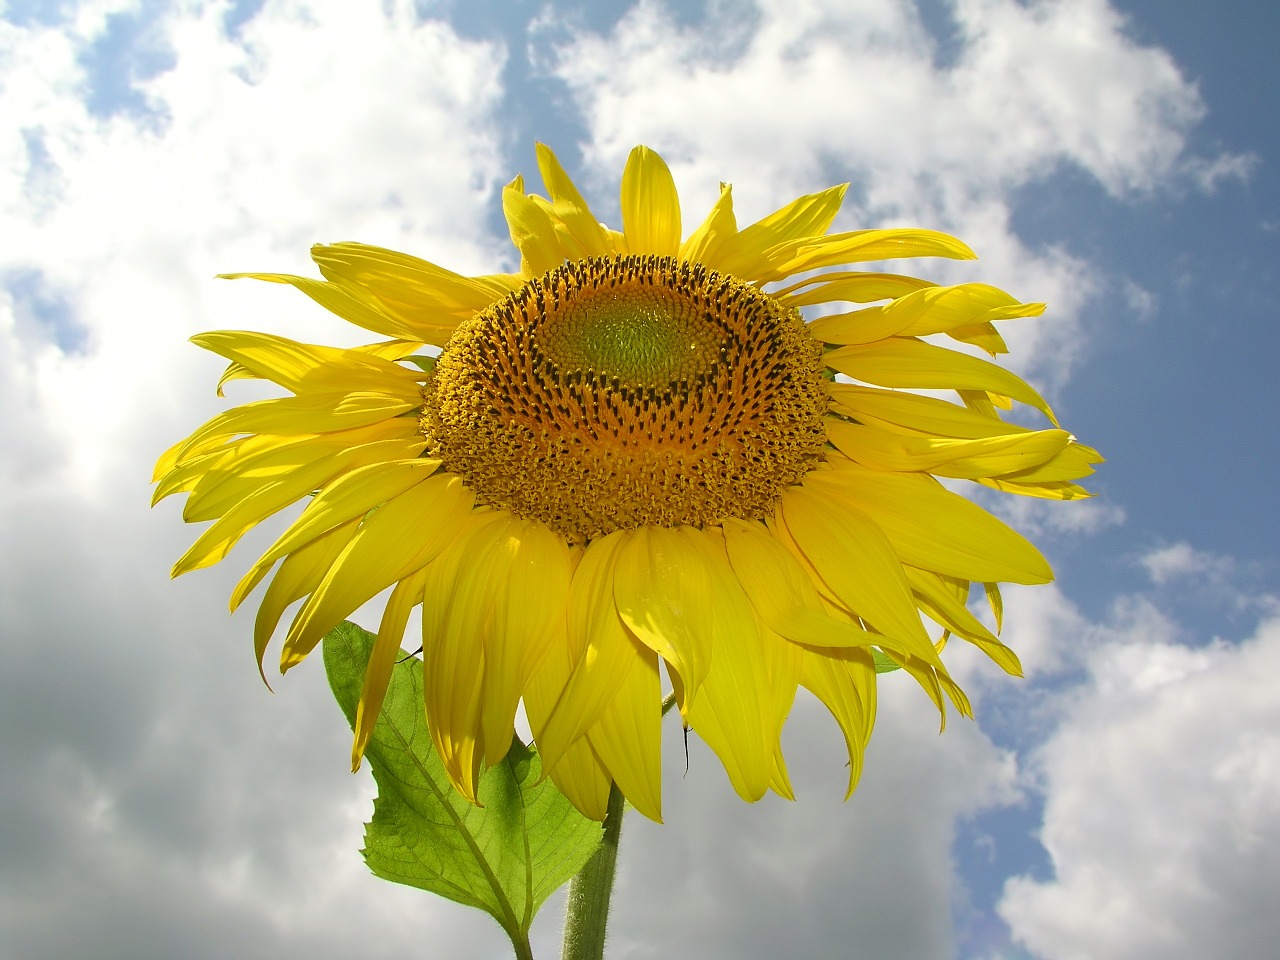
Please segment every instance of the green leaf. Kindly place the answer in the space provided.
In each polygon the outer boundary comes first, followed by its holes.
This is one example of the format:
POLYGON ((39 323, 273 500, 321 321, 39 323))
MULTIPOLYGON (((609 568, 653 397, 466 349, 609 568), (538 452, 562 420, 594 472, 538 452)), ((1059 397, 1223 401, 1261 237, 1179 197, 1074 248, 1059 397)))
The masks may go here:
POLYGON ((880 674, 891 672, 901 669, 901 665, 896 662, 880 649, 872 646, 872 651, 875 673, 880 674))
MULTIPOLYGON (((577 873, 600 845, 601 825, 579 813, 548 779, 540 784, 541 767, 538 755, 515 738, 506 760, 482 774, 477 792, 482 806, 471 805, 454 790, 433 747, 424 716, 420 659, 410 657, 396 666, 366 754, 379 790, 372 819, 366 826, 364 857, 372 873, 382 878, 420 888, 490 913, 511 937, 519 955, 528 956, 528 933, 535 913, 551 893, 577 873)), ((323 639, 323 654, 331 689, 351 724, 375 636, 350 623, 342 623, 323 639)))
POLYGON ((411 355, 403 358, 406 361, 412 363, 420 369, 429 373, 433 371, 436 363, 436 357, 425 355, 411 355))

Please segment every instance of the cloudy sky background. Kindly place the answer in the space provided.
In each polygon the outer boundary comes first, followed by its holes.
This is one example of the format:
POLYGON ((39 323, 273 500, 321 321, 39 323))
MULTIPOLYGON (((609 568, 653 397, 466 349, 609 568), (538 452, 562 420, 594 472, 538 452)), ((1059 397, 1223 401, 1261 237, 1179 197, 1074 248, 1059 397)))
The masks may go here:
MULTIPOLYGON (((664 826, 627 819, 609 958, 872 957, 882 960, 1241 960, 1273 956, 1280 884, 1280 567, 1273 502, 1279 344, 1274 325, 1280 231, 1273 39, 1280 34, 1280 7, 1241 0, 1217 5, 1134 0, 762 0, 756 3, 300 0, 173 2, 11 0, 0 8, 0 736, 0 959, 507 957, 506 939, 487 916, 371 878, 357 854, 373 782, 345 771, 350 737, 315 661, 264 691, 252 666, 251 615, 225 616, 228 591, 273 532, 251 535, 224 565, 170 582, 166 571, 194 537, 174 501, 149 510, 147 480, 157 454, 221 407, 212 390, 223 363, 185 342, 202 329, 254 327, 327 343, 358 338, 292 290, 212 279, 234 270, 309 272, 308 245, 351 238, 403 249, 469 273, 513 268, 497 192, 515 171, 534 178, 533 141, 552 143, 601 217, 617 224, 617 183, 627 150, 644 141, 670 162, 692 223, 730 180, 743 224, 799 194, 852 181, 839 229, 908 223, 956 232, 981 254, 979 263, 920 266, 933 279, 990 281, 1051 306, 1045 318, 1006 326, 1016 368, 1048 392, 1066 426, 1109 456, 1087 504, 1002 503, 1005 514, 1042 544, 1060 575, 1054 586, 1009 592, 1005 637, 1022 655, 1029 677, 1013 682, 962 649, 952 659, 979 712, 937 736, 935 713, 911 681, 889 677, 862 787, 846 804, 840 734, 813 700, 798 700, 785 739, 799 801, 741 804, 712 755, 692 739, 687 776, 676 724, 669 727, 664 826)), ((534 927, 538 957, 558 957, 560 904, 553 900, 534 927)))

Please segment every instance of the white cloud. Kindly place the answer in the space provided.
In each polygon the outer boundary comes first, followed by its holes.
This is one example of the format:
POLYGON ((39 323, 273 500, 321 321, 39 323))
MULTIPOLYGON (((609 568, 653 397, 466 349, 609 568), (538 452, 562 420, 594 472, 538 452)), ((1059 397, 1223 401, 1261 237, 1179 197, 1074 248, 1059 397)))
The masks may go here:
POLYGON ((967 119, 986 118, 979 126, 994 147, 993 165, 1022 180, 1047 164, 1068 162, 1082 166, 1113 194, 1156 188, 1173 169, 1184 149, 1186 131, 1205 114, 1200 98, 1165 51, 1138 47, 1125 37, 1123 18, 1104 0, 1053 0, 1025 5, 1002 0, 959 0, 956 11, 961 31, 972 46, 958 64, 956 88, 967 119), (997 136, 1002 127, 1010 136, 997 136))
MULTIPOLYGON (((21 891, 0 903, 8 943, 28 957, 78 955, 91 937, 99 957, 162 956, 176 942, 191 956, 398 956, 429 934, 439 953, 502 957, 503 938, 485 917, 370 878, 355 853, 371 787, 343 771, 346 734, 313 662, 266 694, 254 678, 245 619, 218 620, 239 561, 167 584, 164 572, 190 539, 171 502, 148 514, 146 480, 155 454, 217 408, 211 385, 222 364, 183 343, 189 333, 216 326, 258 327, 323 340, 346 333, 293 291, 212 281, 213 273, 238 269, 303 269, 310 241, 356 238, 418 251, 465 270, 493 270, 486 218, 499 175, 494 117, 501 50, 461 40, 440 23, 417 24, 404 5, 275 3, 228 37, 221 4, 175 6, 153 25, 155 41, 173 49, 174 67, 139 85, 151 114, 90 115, 77 53, 101 34, 101 10, 63 30, 6 27, 5 111, 40 141, 39 178, 25 141, 10 140, 2 193, 5 215, 22 229, 0 237, 0 270, 34 271, 85 333, 80 350, 64 351, 44 321, 10 295, 0 315, 0 395, 6 456, 0 478, 5 555, 0 562, 5 658, 6 755, 22 788, 3 797, 7 870, 21 872, 21 891)), ((883 940, 910 925, 897 957, 947 949, 953 872, 948 852, 956 815, 1007 801, 1014 763, 970 725, 940 739, 925 698, 905 679, 887 696, 871 774, 856 803, 842 806, 844 749, 833 722, 810 703, 789 728, 795 779, 811 807, 804 818, 789 804, 746 807, 729 791, 716 761, 701 751, 697 790, 670 783, 668 828, 630 827, 621 883, 635 890, 631 911, 619 907, 614 936, 640 956, 659 916, 669 915, 667 952, 693 936, 730 954, 745 943, 714 929, 667 881, 670 861, 696 848, 702 861, 682 888, 768 933, 763 907, 776 895, 811 911, 805 942, 824 944, 845 897, 838 887, 852 858, 880 864, 851 882, 865 902, 875 903, 883 940), (928 905, 903 904, 883 879, 930 892, 928 905), (892 814, 917 795, 930 798, 919 825, 892 814), (806 862, 813 873, 779 874, 772 865, 782 856, 806 862), (744 831, 769 828, 758 844, 737 844, 744 831), (754 908, 737 898, 749 878, 754 908)), ((539 953, 554 951, 557 905, 549 905, 537 933, 539 953)), ((254 532, 235 555, 266 545, 254 532)), ((681 769, 677 736, 668 770, 681 769)))
POLYGON ((1183 166, 1183 170, 1203 192, 1213 194, 1224 181, 1246 181, 1261 162, 1261 158, 1256 154, 1251 153, 1242 155, 1224 153, 1211 158, 1191 157, 1186 160, 1183 166))
MULTIPOLYGON (((563 51, 557 70, 575 90, 591 124, 594 155, 614 165, 638 139, 664 149, 681 165, 706 156, 713 171, 729 160, 754 183, 781 177, 780 194, 816 177, 825 162, 853 169, 865 177, 857 186, 869 192, 868 209, 877 216, 963 210, 970 198, 988 196, 1043 175, 1062 162, 1081 166, 1113 193, 1154 188, 1172 172, 1185 146, 1185 133, 1205 112, 1199 97, 1165 51, 1138 47, 1125 37, 1123 20, 1103 0, 1063 0, 1026 5, 1005 0, 964 0, 955 5, 958 52, 948 63, 938 64, 939 42, 926 31, 910 5, 871 0, 850 3, 765 1, 748 39, 726 50, 708 37, 743 35, 741 11, 713 4, 709 28, 679 27, 665 6, 648 0, 634 8, 607 38, 585 33, 563 51)), ((700 162, 703 187, 714 185, 700 162)))
MULTIPOLYGON (((1101 498, 1082 499, 1064 502, 1020 497, 999 497, 982 495, 980 499, 991 509, 1009 522, 1025 535, 1035 538, 1051 534, 1078 536, 1092 535, 1125 522, 1126 515, 1122 506, 1101 498)), ((1090 485, 1090 478, 1086 477, 1082 481, 1087 490, 1090 485)))
MULTIPOLYGON (((214 273, 244 269, 307 271, 306 247, 315 240, 359 239, 409 249, 465 271, 489 272, 506 252, 487 229, 501 168, 502 49, 462 39, 440 22, 418 22, 407 3, 279 0, 228 36, 225 3, 165 4, 153 38, 173 52, 174 66, 137 85, 150 114, 91 114, 79 54, 102 35, 109 14, 138 4, 86 4, 60 29, 0 23, 0 205, 8 227, 0 236, 0 572, 0 706, 8 786, 0 795, 5 946, 32 958, 82 955, 88 942, 101 958, 399 956, 428 942, 438 954, 501 958, 508 948, 487 917, 370 878, 355 854, 372 787, 344 772, 348 735, 313 662, 265 695, 253 674, 246 618, 220 619, 231 583, 266 534, 250 535, 227 566, 167 583, 164 572, 193 536, 172 502, 148 513, 146 479, 156 453, 219 408, 211 386, 222 365, 183 342, 198 329, 252 326, 319 340, 352 335, 293 291, 212 281, 214 273), (46 316, 10 280, 34 275, 58 309, 46 316), (57 338, 60 321, 83 333, 72 349, 57 338)), ((1079 165, 1116 193, 1145 190, 1171 176, 1199 99, 1162 54, 1133 47, 1101 4, 961 4, 959 58, 947 64, 905 3, 771 2, 737 24, 715 4, 706 28, 675 30, 656 5, 641 5, 611 38, 582 37, 557 63, 589 114, 591 168, 614 188, 626 149, 644 139, 666 152, 694 211, 707 207, 720 177, 736 178, 743 220, 852 172, 857 180, 845 226, 914 220, 958 229, 983 252, 979 275, 1054 304, 1058 327, 1037 322, 1014 336, 1070 346, 1076 312, 1092 290, 1091 265, 1058 249, 1028 250, 1011 227, 1008 191, 1062 164, 1079 165), (1027 60, 1010 42, 1046 50, 1072 82, 1038 98, 1016 81, 1027 60), (1087 130, 1088 112, 1111 83, 1146 92, 1087 130), (1095 45, 1096 72, 1078 69, 1082 38, 1095 45)), ((843 805, 843 746, 833 723, 811 701, 798 706, 785 734, 800 802, 742 805, 699 744, 686 780, 678 733, 668 742, 668 825, 627 824, 613 936, 620 960, 676 952, 705 956, 830 955, 832 940, 875 942, 874 956, 907 960, 952 954, 955 822, 1019 801, 1017 760, 973 724, 955 721, 941 738, 923 695, 904 677, 888 678, 867 775, 854 801, 843 805)), ((1034 679, 1074 666, 1069 644, 1102 630, 1054 590, 1009 592, 1009 636, 1034 679)), ((557 905, 549 905, 536 933, 539 956, 556 950, 557 905)), ((1086 533, 1119 519, 1113 508, 1073 510, 1086 533)), ((1158 611, 1137 604, 1122 623, 1160 624, 1158 611)), ((1164 675, 1189 670, 1173 650, 1164 675)))
POLYGON ((957 231, 983 257, 983 264, 928 266, 930 276, 945 280, 980 279, 1006 286, 1019 296, 1050 302, 1049 320, 1006 326, 1012 345, 1040 354, 1036 375, 1051 387, 1064 382, 1079 351, 1078 312, 1100 288, 1089 264, 1061 249, 1033 249, 1024 244, 1011 225, 1011 192, 1067 166, 1084 170, 1115 197, 1150 191, 1181 178, 1188 130, 1205 114, 1199 95, 1163 50, 1139 47, 1125 36, 1124 21, 1104 0, 1061 0, 1028 4, 1005 0, 962 0, 953 6, 955 34, 944 49, 917 18, 914 6, 886 0, 762 0, 753 19, 733 5, 711 4, 705 25, 681 26, 662 2, 643 0, 606 36, 582 32, 560 49, 556 71, 573 89, 590 127, 586 156, 603 177, 614 177, 631 145, 643 141, 666 155, 694 212, 708 208, 720 179, 734 179, 741 223, 788 199, 848 176, 854 184, 842 222, 845 227, 914 224, 957 231))
POLYGON ((1137 557, 1137 564, 1145 570, 1155 588, 1204 605, 1222 607, 1240 612, 1265 615, 1280 610, 1280 598, 1258 586, 1263 569, 1258 563, 1243 563, 1233 557, 1196 549, 1183 540, 1152 549, 1137 557))
MULTIPOLYGON (((1015 585, 1002 588, 1006 628, 1001 638, 1017 652, 1027 680, 1043 679, 1074 668, 1076 651, 1081 642, 1093 632, 1094 626, 1056 585, 1030 588, 1015 585)), ((994 676, 997 683, 1005 682, 992 671, 987 671, 986 676, 994 676)))
POLYGON ((1127 278, 1121 285, 1121 295, 1126 305, 1133 316, 1140 320, 1145 321, 1155 316, 1159 307, 1159 299, 1153 292, 1127 278))
MULTIPOLYGON (((308 272, 311 242, 357 238, 423 253, 467 270, 490 271, 499 246, 486 229, 493 189, 502 174, 496 125, 502 49, 461 39, 444 23, 417 20, 409 2, 271 2, 232 36, 224 29, 229 3, 170 3, 146 26, 152 40, 174 54, 171 68, 135 83, 146 111, 91 111, 83 53, 103 40, 109 13, 138 5, 82 5, 60 26, 0 24, 0 205, 7 227, 0 235, 0 592, 0 696, 8 786, 0 796, 2 949, 26 957, 241 957, 398 956, 430 934, 444 953, 503 957, 504 937, 485 917, 372 879, 356 854, 372 785, 342 770, 349 737, 314 662, 267 695, 255 677, 245 620, 222 615, 237 564, 168 583, 165 571, 193 537, 172 503, 149 513, 147 483, 156 454, 223 406, 212 394, 222 363, 184 342, 196 330, 244 325, 319 340, 357 335, 291 290, 213 280, 217 272, 248 269, 308 272), (80 332, 71 346, 59 332, 63 323, 80 332)), ((254 536, 236 555, 266 545, 254 536)))
POLYGON ((1207 576, 1221 581, 1232 572, 1234 565, 1230 558, 1196 550, 1184 541, 1152 550, 1140 558, 1139 562, 1145 568, 1154 584, 1163 585, 1181 577, 1194 576, 1207 576))
POLYGON ((1280 879, 1280 709, 1268 683, 1257 682, 1280 669, 1280 621, 1268 619, 1251 639, 1237 645, 1217 641, 1197 649, 1178 645, 1159 632, 1133 632, 1126 642, 1094 647, 1089 658, 1090 679, 1074 697, 1057 734, 1038 752, 1046 793, 1042 839, 1055 867, 1052 880, 1016 877, 1008 882, 1000 910, 1018 940, 1042 960, 1133 960, 1156 956, 1170 960, 1209 956, 1231 960, 1257 957, 1280 936, 1280 921, 1270 903, 1280 879))
POLYGON ((623 828, 617 905, 610 924, 610 958, 640 960, 678 954, 714 960, 744 957, 823 957, 851 953, 889 960, 915 960, 953 955, 952 902, 961 886, 951 854, 958 819, 1019 802, 1015 756, 994 746, 975 724, 953 718, 945 734, 938 736, 937 713, 911 679, 898 673, 882 681, 880 711, 861 786, 847 803, 841 801, 847 776, 843 744, 831 717, 806 694, 797 702, 783 737, 798 801, 790 803, 771 797, 750 806, 734 798, 717 760, 691 736, 690 773, 682 775, 684 760, 674 727, 667 730, 664 824, 659 827, 634 816, 623 828))
MULTIPOLYGON (((4 26, 5 154, 12 159, 0 182, 7 228, 0 240, 0 275, 31 272, 68 304, 89 343, 84 356, 66 356, 29 324, 22 336, 12 310, 0 318, 3 381, 14 381, 39 411, 12 431, 57 434, 83 476, 118 458, 118 444, 147 436, 148 457, 156 454, 189 418, 174 409, 196 410, 195 387, 220 366, 183 343, 186 335, 215 326, 252 326, 256 316, 284 335, 353 337, 347 325, 328 320, 291 289, 252 289, 211 279, 219 272, 248 269, 311 272, 306 252, 312 242, 357 238, 439 257, 464 269, 493 267, 481 253, 492 243, 484 227, 491 190, 500 177, 497 141, 492 125, 502 51, 460 39, 440 22, 418 22, 407 4, 275 2, 231 37, 224 28, 225 3, 177 4, 153 28, 175 55, 176 66, 141 84, 154 118, 91 115, 82 100, 86 79, 77 57, 95 34, 4 26), (55 201, 28 193, 30 162, 17 130, 31 131, 44 147, 44 165, 62 184, 55 201), (94 410, 93 430, 80 425, 86 410, 94 410)), ((102 18, 80 15, 77 29, 100 29, 102 18)))

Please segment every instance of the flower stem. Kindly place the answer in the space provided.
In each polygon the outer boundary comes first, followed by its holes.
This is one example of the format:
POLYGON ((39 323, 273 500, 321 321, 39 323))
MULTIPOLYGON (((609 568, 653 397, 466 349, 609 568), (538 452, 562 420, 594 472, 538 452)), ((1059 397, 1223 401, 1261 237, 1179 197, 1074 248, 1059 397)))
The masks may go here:
POLYGON ((611 787, 600 847, 579 873, 571 880, 567 901, 562 960, 602 960, 611 893, 614 882, 617 852, 624 809, 623 795, 615 784, 611 787))
POLYGON ((521 933, 513 933, 508 930, 514 949, 514 960, 534 960, 531 946, 527 934, 521 933))

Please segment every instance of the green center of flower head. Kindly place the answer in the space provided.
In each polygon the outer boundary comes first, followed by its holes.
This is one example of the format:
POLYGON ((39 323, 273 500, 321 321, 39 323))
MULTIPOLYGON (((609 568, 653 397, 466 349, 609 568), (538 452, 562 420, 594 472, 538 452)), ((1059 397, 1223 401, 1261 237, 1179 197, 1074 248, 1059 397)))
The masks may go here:
POLYGON ((425 389, 421 425, 430 453, 464 478, 481 500, 543 522, 576 543, 640 525, 712 524, 732 516, 759 519, 771 514, 785 486, 796 482, 822 458, 828 400, 820 344, 807 335, 802 318, 750 284, 691 263, 652 255, 570 262, 534 280, 457 327, 425 389))
POLYGON ((662 288, 632 287, 595 291, 575 297, 562 312, 559 322, 544 330, 538 341, 549 360, 560 370, 590 372, 636 386, 663 386, 693 379, 715 360, 723 334, 704 318, 691 316, 690 301, 662 288))

